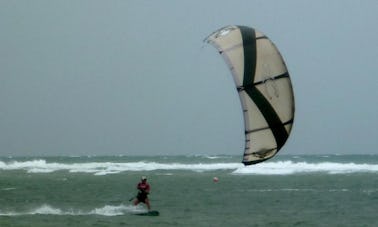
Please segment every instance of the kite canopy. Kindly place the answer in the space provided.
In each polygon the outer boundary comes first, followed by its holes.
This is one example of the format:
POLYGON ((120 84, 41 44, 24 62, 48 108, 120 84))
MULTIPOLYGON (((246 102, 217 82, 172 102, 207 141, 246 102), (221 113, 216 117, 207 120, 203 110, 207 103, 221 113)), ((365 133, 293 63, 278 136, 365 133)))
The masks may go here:
POLYGON ((245 148, 243 162, 246 165, 255 164, 266 160, 274 156, 283 146, 288 138, 293 124, 294 116, 294 96, 289 74, 283 59, 275 45, 262 33, 252 28, 244 26, 227 26, 216 31, 206 38, 205 41, 213 45, 223 57, 230 69, 238 91, 244 115, 245 133, 245 148))

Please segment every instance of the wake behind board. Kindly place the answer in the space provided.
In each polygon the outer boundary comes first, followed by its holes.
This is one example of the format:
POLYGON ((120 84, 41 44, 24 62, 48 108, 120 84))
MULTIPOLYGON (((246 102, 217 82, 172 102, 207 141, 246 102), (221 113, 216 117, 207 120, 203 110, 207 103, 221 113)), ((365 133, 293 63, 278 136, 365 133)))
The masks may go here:
POLYGON ((150 211, 149 211, 141 213, 135 213, 135 215, 144 216, 159 216, 159 212, 156 210, 152 210, 150 211))

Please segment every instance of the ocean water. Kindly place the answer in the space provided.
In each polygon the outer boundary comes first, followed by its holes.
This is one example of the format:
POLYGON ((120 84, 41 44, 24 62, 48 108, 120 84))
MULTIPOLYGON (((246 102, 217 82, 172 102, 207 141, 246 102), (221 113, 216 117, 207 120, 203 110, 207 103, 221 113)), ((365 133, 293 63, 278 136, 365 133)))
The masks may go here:
POLYGON ((245 167, 240 162, 241 156, 178 156, 132 157, 125 156, 109 157, 6 157, 0 158, 0 226, 307 226, 378 226, 378 155, 318 155, 294 156, 278 154, 275 158, 261 164, 245 167), (146 175, 151 186, 150 198, 152 209, 161 212, 159 217, 138 216, 134 214, 147 210, 143 205, 135 207, 128 201, 136 195, 136 185, 142 175, 146 175), (213 181, 214 176, 218 178, 218 182, 213 181))

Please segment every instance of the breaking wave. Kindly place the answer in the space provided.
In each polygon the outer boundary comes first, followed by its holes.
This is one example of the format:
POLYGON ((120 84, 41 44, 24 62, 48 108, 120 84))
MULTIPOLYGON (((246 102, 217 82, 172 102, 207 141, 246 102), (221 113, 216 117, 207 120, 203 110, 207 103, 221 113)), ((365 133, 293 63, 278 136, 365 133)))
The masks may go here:
POLYGON ((96 208, 92 210, 87 211, 71 209, 63 210, 65 209, 56 208, 50 205, 44 204, 44 205, 25 211, 20 212, 10 211, 4 212, 0 210, 0 216, 10 216, 33 215, 69 215, 73 216, 82 215, 92 215, 111 216, 115 216, 129 214, 136 214, 148 211, 139 206, 125 205, 111 206, 113 205, 105 205, 104 207, 96 208))
POLYGON ((287 161, 281 161, 277 162, 272 162, 262 163, 258 165, 254 166, 241 167, 237 169, 232 173, 237 174, 245 174, 268 175, 286 175, 293 174, 310 173, 314 173, 321 172, 331 174, 341 174, 363 172, 374 172, 378 173, 378 164, 367 164, 345 163, 326 162, 316 163, 299 162, 287 161))
POLYGON ((143 171, 166 170, 188 170, 202 172, 202 171, 225 170, 233 170, 244 166, 240 163, 215 163, 201 164, 203 163, 195 164, 169 163, 145 162, 131 162, 125 163, 103 162, 79 163, 73 163, 69 164, 61 163, 49 163, 44 160, 35 160, 31 161, 25 161, 23 162, 15 161, 7 163, 0 161, 0 170, 25 170, 29 173, 47 173, 64 170, 74 173, 91 173, 98 175, 114 174, 127 171, 143 171))
POLYGON ((200 172, 223 170, 230 170, 233 174, 240 175, 283 175, 307 173, 314 173, 321 172, 331 174, 339 174, 363 172, 378 173, 378 164, 367 164, 327 162, 312 163, 306 162, 281 161, 260 163, 256 165, 246 166, 240 163, 169 163, 149 162, 145 161, 137 162, 126 162, 122 163, 110 162, 59 163, 54 162, 50 163, 41 159, 41 160, 0 162, 0 170, 6 171, 13 170, 23 170, 29 173, 49 173, 57 171, 68 171, 72 173, 88 173, 96 175, 100 175, 115 174, 130 171, 151 171, 164 170, 171 171, 180 170, 200 172))

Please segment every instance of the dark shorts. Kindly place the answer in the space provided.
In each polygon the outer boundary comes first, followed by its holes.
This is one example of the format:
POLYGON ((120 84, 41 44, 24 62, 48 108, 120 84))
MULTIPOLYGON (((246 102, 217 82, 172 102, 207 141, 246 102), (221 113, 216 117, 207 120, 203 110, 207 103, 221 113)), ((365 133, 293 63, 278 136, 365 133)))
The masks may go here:
POLYGON ((141 202, 145 203, 145 201, 147 198, 147 194, 145 193, 138 193, 137 198, 139 202, 141 202))

